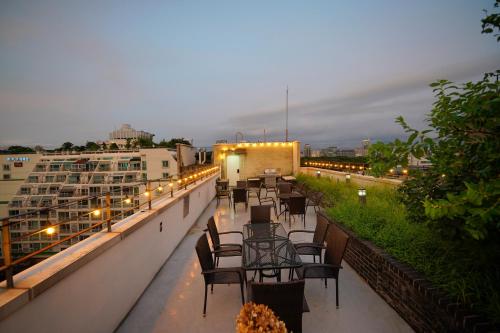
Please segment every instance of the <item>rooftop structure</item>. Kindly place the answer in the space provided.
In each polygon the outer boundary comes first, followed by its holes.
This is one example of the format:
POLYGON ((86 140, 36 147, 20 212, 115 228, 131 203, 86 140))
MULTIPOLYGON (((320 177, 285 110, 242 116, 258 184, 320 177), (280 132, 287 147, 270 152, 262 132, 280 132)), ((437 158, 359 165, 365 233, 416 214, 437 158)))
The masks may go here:
POLYGON ((122 139, 137 139, 141 138, 146 139, 152 139, 154 135, 154 134, 143 131, 136 130, 132 128, 130 124, 123 124, 120 129, 113 131, 109 134, 109 139, 111 140, 122 139))

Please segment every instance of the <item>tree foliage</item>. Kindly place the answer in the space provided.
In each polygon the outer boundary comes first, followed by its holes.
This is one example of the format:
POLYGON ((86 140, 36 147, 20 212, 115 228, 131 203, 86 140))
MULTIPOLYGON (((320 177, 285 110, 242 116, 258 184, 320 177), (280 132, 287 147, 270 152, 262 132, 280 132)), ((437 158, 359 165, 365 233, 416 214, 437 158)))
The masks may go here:
POLYGON ((171 140, 167 141, 164 139, 157 144, 158 147, 172 148, 176 148, 176 144, 178 143, 182 144, 191 145, 191 142, 183 138, 172 138, 171 140))
POLYGON ((424 173, 417 173, 414 178, 405 182, 401 187, 400 191, 403 202, 407 205, 410 217, 416 220, 425 220, 438 229, 454 237, 470 237, 477 240, 484 239, 492 234, 497 235, 500 231, 500 207, 500 182, 498 171, 500 164, 500 141, 497 136, 500 131, 500 85, 498 79, 500 71, 493 74, 486 74, 481 81, 456 85, 446 80, 441 80, 431 84, 437 99, 427 120, 430 130, 418 131, 408 126, 402 118, 397 119, 409 136, 406 142, 398 140, 389 144, 377 143, 370 152, 373 170, 382 174, 397 161, 403 163, 410 153, 417 157, 425 156, 432 162, 432 168, 424 173))
MULTIPOLYGON (((498 13, 491 13, 493 14, 488 15, 483 19, 481 20, 482 24, 482 33, 488 34, 492 32, 497 39, 497 41, 500 41, 500 14, 498 13)), ((500 6, 500 0, 496 0, 495 5, 494 3, 494 8, 499 8, 500 6)), ((485 9, 485 13, 488 14, 488 13, 485 9)))
POLYGON ((33 153, 35 152, 32 148, 23 146, 11 146, 7 148, 8 153, 33 153))

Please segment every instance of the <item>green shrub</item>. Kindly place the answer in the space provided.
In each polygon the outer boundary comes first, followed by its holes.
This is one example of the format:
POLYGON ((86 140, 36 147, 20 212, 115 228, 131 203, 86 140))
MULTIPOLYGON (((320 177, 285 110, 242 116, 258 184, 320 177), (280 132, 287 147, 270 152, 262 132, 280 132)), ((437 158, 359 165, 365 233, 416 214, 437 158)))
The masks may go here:
POLYGON ((336 182, 326 178, 318 178, 299 174, 298 180, 314 190, 323 192, 325 196, 326 212, 329 217, 352 230, 358 237, 371 241, 398 260, 407 264, 423 274, 437 286, 445 290, 459 302, 476 305, 479 311, 496 321, 500 321, 500 267, 500 246, 493 241, 479 243, 473 240, 451 240, 432 230, 426 224, 411 222, 407 217, 406 207, 399 201, 396 189, 382 186, 367 187, 367 203, 365 207, 360 206, 357 195, 358 186, 352 183, 336 182))

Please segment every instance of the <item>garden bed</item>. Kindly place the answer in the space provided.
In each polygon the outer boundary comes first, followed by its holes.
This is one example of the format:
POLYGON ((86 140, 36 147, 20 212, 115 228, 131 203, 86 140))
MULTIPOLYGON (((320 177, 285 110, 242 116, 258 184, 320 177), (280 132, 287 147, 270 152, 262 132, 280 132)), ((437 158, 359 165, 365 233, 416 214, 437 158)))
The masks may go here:
POLYGON ((335 221, 351 235, 351 240, 346 253, 345 259, 370 285, 379 294, 417 331, 491 331, 493 327, 487 323, 498 319, 499 310, 498 271, 491 267, 497 264, 491 261, 495 256, 484 249, 443 239, 424 224, 410 223, 406 218, 405 207, 399 203, 394 190, 380 187, 367 188, 367 203, 365 207, 360 206, 357 196, 357 186, 340 182, 333 182, 328 179, 299 175, 298 180, 307 184, 310 189, 322 191, 325 195, 325 213, 330 220, 335 221))

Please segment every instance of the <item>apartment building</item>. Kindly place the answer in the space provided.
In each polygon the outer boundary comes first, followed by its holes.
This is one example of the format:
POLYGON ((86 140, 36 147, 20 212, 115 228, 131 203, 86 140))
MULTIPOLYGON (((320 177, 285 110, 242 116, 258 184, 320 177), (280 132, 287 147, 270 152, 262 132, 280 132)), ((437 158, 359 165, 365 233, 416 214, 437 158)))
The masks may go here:
MULTIPOLYGON (((13 255, 33 252, 53 242, 64 238, 73 233, 84 230, 102 219, 102 214, 92 214, 96 210, 105 206, 105 194, 109 192, 111 196, 111 215, 120 220, 134 212, 130 208, 148 200, 143 196, 138 196, 145 191, 145 181, 150 180, 165 179, 177 176, 177 168, 176 151, 163 148, 154 148, 123 151, 109 151, 51 154, 43 154, 34 164, 32 169, 8 204, 8 214, 10 222, 19 222, 10 226, 13 255), (34 233, 41 228, 45 228, 55 224, 54 233, 34 233), (42 209, 56 204, 58 208, 49 212, 42 209), (15 218, 16 214, 33 213, 32 215, 15 218), (25 235, 33 233, 29 238, 25 235), (99 196, 95 198, 88 197, 99 196)), ((67 241, 56 247, 51 251, 58 252, 100 230, 96 228, 79 236, 79 238, 67 241)))
POLYGON ((13 154, 9 153, 7 154, 0 154, 0 217, 4 217, 8 215, 8 205, 13 196, 14 196, 29 174, 33 169, 35 164, 38 162, 42 155, 42 154, 31 153, 21 154, 13 154))

